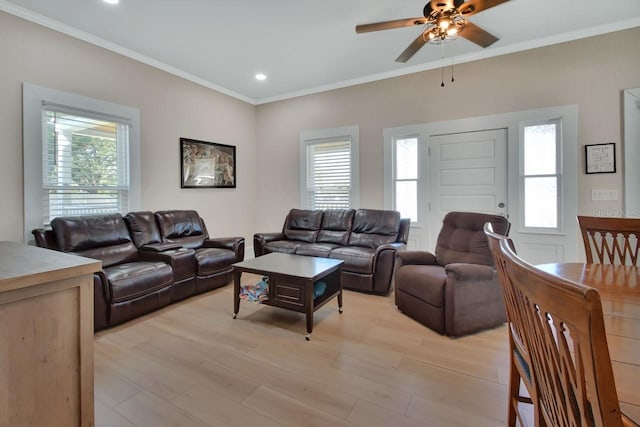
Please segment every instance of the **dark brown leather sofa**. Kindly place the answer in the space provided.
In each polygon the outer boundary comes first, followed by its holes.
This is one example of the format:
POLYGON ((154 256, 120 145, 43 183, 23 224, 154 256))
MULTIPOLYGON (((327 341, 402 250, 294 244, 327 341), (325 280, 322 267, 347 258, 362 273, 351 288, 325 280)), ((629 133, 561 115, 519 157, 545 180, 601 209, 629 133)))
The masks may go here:
POLYGON ((308 210, 292 209, 285 219, 282 231, 275 233, 255 233, 254 238, 254 252, 256 257, 273 252, 332 258, 344 260, 342 267, 341 279, 344 288, 354 290, 378 294, 387 294, 391 289, 396 252, 406 249, 410 220, 400 218, 400 214, 395 211, 363 209, 331 210, 308 210))
POLYGON ((51 222, 51 229, 35 229, 33 233, 38 246, 101 260, 103 268, 101 272, 94 275, 94 329, 98 330, 119 324, 195 294, 207 291, 228 284, 232 277, 232 264, 244 259, 244 239, 240 237, 215 239, 210 238, 203 221, 195 211, 165 211, 161 212, 131 212, 124 217, 119 214, 97 215, 57 218, 51 222), (162 227, 158 221, 170 219, 170 227, 165 223, 162 227))

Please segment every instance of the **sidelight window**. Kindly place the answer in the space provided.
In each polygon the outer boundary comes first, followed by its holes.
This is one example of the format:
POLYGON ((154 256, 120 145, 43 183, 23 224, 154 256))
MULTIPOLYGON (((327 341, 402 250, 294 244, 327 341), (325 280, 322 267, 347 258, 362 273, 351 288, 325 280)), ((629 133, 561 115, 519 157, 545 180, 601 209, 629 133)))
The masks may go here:
POLYGON ((562 176, 561 169, 561 120, 552 120, 540 123, 527 124, 522 127, 522 163, 521 186, 523 196, 524 228, 533 229, 556 231, 560 229, 562 176))
POLYGON ((419 166, 418 143, 418 137, 412 136, 410 137, 402 137, 393 139, 393 209, 398 210, 403 218, 410 218, 413 223, 418 222, 418 178, 419 166))

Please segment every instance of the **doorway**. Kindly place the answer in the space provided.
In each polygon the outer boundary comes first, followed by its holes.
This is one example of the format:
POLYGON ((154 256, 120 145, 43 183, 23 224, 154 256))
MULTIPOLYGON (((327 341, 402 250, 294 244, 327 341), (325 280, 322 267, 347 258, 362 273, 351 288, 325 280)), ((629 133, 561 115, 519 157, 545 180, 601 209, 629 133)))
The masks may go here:
POLYGON ((435 237, 439 233, 444 216, 451 211, 472 211, 507 216, 507 129, 498 129, 432 136, 429 142, 429 180, 430 207, 428 215, 430 227, 430 235, 435 237))

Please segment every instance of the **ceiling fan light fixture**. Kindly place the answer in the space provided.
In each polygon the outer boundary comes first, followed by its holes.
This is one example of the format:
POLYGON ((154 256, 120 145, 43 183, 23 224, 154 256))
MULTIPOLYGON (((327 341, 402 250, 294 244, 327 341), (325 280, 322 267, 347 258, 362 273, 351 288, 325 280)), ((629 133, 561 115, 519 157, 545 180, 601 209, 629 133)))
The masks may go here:
POLYGON ((401 19, 357 25, 355 29, 357 34, 405 27, 422 25, 422 31, 396 59, 396 62, 405 63, 426 44, 441 44, 443 48, 445 42, 456 40, 459 36, 483 48, 489 47, 499 39, 473 23, 466 20, 467 17, 502 4, 510 0, 428 0, 423 9, 423 17, 401 19))
POLYGON ((430 43, 437 44, 451 40, 455 40, 464 27, 466 22, 462 15, 456 8, 442 11, 438 9, 433 10, 428 17, 428 21, 423 34, 423 38, 425 42, 430 43))

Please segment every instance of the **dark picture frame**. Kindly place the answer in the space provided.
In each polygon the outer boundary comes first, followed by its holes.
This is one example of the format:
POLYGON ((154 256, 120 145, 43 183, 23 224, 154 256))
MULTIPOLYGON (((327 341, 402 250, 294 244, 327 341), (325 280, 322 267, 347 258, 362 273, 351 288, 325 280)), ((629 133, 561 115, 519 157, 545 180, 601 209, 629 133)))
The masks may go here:
POLYGON ((181 188, 236 188, 236 147, 234 146, 186 138, 180 138, 181 180, 181 188))
POLYGON ((608 173, 616 173, 616 162, 615 143, 605 143, 599 144, 585 145, 585 170, 587 174, 608 173))

